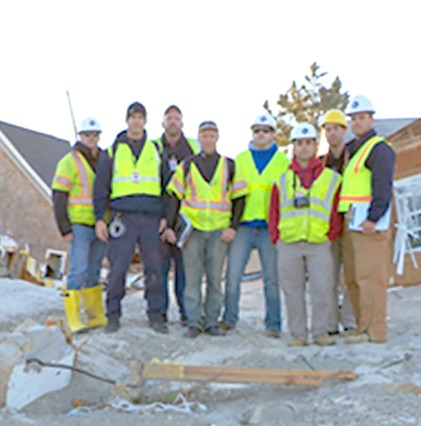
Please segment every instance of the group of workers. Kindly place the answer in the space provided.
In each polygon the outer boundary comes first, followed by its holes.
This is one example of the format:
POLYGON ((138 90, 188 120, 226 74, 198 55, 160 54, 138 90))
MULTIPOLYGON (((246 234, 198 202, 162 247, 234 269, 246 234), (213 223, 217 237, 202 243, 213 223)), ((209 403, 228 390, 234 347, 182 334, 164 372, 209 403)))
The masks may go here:
POLYGON ((141 103, 135 102, 128 107, 126 117, 127 129, 118 134, 113 144, 105 151, 98 148, 101 130, 97 120, 90 118, 83 121, 79 130, 80 140, 58 164, 52 185, 55 215, 62 236, 70 245, 70 267, 64 298, 68 326, 75 332, 105 326, 105 332, 112 333, 120 329, 121 305, 125 292, 126 276, 138 243, 144 267, 144 280, 149 326, 158 333, 168 333, 168 277, 170 266, 174 266, 174 286, 181 324, 187 327, 185 337, 194 338, 203 333, 213 336, 223 336, 235 328, 238 321, 242 278, 253 249, 257 248, 262 269, 265 304, 264 333, 271 338, 281 338, 281 290, 284 295, 291 346, 304 346, 311 342, 323 346, 335 344, 335 335, 345 336, 346 343, 383 342, 387 340, 386 303, 390 241, 390 230, 383 223, 390 209, 395 158, 394 150, 384 138, 375 134, 372 102, 362 96, 356 96, 346 110, 355 139, 345 145, 345 135, 348 125, 345 114, 338 110, 327 111, 322 124, 329 149, 326 155, 318 157, 318 134, 310 123, 300 123, 292 129, 290 138, 293 148, 292 162, 276 144, 276 120, 264 112, 251 125, 252 139, 246 149, 233 160, 218 154, 219 129, 215 121, 204 121, 198 127, 198 141, 184 136, 182 111, 174 104, 165 109, 162 124, 165 132, 156 140, 150 139, 145 129, 147 111, 141 103), (104 312, 99 275, 105 251, 110 265, 106 295, 106 316, 104 312), (181 216, 192 229, 182 243, 177 228, 181 216), (311 321, 307 320, 306 285, 311 298, 311 321), (340 283, 342 263, 344 268, 345 288, 340 283), (202 283, 204 274, 206 279, 204 295, 202 283))

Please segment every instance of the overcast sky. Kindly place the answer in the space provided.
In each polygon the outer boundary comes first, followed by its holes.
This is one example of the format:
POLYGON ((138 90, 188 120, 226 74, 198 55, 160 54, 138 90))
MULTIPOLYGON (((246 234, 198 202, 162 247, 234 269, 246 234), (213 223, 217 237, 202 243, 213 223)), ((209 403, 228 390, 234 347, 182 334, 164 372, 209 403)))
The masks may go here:
POLYGON ((125 114, 127 106, 136 99, 144 104, 148 111, 147 129, 150 137, 160 136, 162 113, 169 104, 175 103, 183 109, 186 135, 196 137, 198 124, 204 120, 215 120, 220 128, 220 153, 234 155, 246 147, 250 137, 250 125, 267 98, 275 106, 278 95, 286 91, 294 79, 301 83, 311 63, 317 61, 323 70, 329 72, 324 83, 329 84, 337 74, 351 95, 363 94, 371 99, 379 117, 420 117, 421 60, 420 55, 421 28, 418 2, 405 0, 376 2, 362 1, 269 1, 188 0, 114 1, 20 1, 0 0, 0 53, 0 120, 74 141, 73 130, 65 91, 70 90, 77 124, 88 115, 97 118, 103 127, 102 145, 109 146, 117 132, 125 128, 125 114))

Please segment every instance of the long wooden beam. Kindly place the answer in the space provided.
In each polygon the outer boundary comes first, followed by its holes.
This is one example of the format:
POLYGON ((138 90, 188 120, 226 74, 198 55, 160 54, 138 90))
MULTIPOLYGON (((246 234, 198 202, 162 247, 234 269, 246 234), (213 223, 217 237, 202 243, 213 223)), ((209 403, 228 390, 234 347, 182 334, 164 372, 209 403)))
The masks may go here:
POLYGON ((161 363, 147 363, 142 365, 141 376, 143 380, 187 381, 210 382, 235 383, 259 383, 314 386, 319 386, 323 383, 323 379, 330 379, 353 380, 356 378, 355 373, 349 370, 331 371, 293 370, 283 369, 255 368, 220 366, 185 366, 181 364, 161 363))

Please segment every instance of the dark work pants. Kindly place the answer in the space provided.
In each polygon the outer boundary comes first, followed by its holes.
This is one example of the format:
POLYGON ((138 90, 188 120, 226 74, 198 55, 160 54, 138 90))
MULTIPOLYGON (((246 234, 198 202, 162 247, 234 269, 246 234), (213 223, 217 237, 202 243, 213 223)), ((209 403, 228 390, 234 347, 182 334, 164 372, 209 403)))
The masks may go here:
POLYGON ((144 265, 145 281, 145 297, 147 301, 147 314, 150 322, 159 322, 163 320, 162 314, 164 299, 162 276, 162 268, 159 233, 158 231, 160 218, 159 215, 136 213, 122 213, 122 221, 126 226, 126 233, 117 239, 110 236, 108 247, 108 257, 111 269, 108 282, 107 295, 107 314, 108 318, 119 318, 121 315, 121 301, 125 294, 125 285, 126 275, 135 251, 136 243, 140 246, 142 260, 144 265))

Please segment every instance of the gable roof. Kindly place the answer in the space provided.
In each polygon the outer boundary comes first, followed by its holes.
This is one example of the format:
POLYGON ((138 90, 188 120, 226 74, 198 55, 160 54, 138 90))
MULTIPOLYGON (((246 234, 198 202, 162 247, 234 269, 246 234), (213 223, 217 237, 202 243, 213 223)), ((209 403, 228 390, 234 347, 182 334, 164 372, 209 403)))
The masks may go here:
POLYGON ((51 195, 50 187, 54 175, 56 166, 61 157, 70 151, 71 147, 68 141, 46 134, 35 131, 0 121, 0 145, 2 144, 8 154, 15 163, 48 199, 51 195))
MULTIPOLYGON (((389 119, 375 119, 374 129, 375 129, 378 135, 386 137, 390 137, 399 131, 418 119, 419 118, 393 118, 389 119)), ((349 126, 347 131, 345 135, 345 142, 349 142, 355 137, 351 131, 349 126)))

